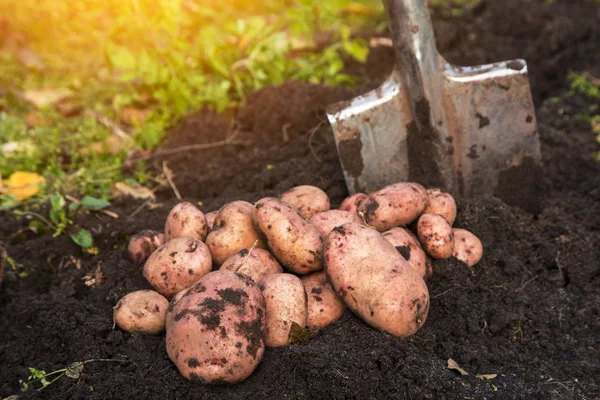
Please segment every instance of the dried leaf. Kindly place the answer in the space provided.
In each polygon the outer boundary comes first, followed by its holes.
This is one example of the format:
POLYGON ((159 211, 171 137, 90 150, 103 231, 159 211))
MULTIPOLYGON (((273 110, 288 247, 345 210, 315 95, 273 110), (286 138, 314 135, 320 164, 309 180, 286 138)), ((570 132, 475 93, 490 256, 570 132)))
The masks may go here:
POLYGON ((4 180, 0 186, 0 193, 12 196, 19 201, 24 200, 33 196, 39 192, 39 186, 46 183, 45 178, 38 174, 24 171, 16 171, 6 180, 4 180))
POLYGON ((288 337, 288 343, 291 344, 303 343, 307 341, 310 337, 309 331, 295 322, 292 322, 288 337))
POLYGON ((56 103, 60 101, 68 98, 72 96, 71 90, 64 88, 60 88, 56 89, 51 89, 29 90, 25 91, 23 94, 24 99, 39 108, 43 108, 56 103))
POLYGON ((91 271, 86 274, 82 279, 83 280, 85 285, 90 287, 93 286, 98 286, 102 283, 103 279, 103 274, 101 268, 102 263, 101 265, 100 261, 97 265, 96 270, 93 272, 91 271))
POLYGON ((483 380, 489 380, 493 379, 497 377, 497 374, 477 374, 476 377, 483 380))
POLYGON ((133 199, 151 200, 152 202, 156 201, 156 197, 154 193, 149 189, 143 186, 131 186, 123 182, 116 182, 112 187, 112 192, 115 197, 125 197, 129 196, 135 198, 133 199))
POLYGON ((116 134, 112 134, 108 136, 108 137, 101 141, 95 142, 84 148, 80 150, 83 155, 94 154, 101 154, 105 153, 118 154, 122 152, 130 149, 133 145, 133 140, 128 137, 123 137, 116 134))
POLYGON ((71 364, 66 368, 65 373, 66 376, 72 379, 79 379, 80 375, 84 368, 84 364, 81 362, 76 362, 71 364))
POLYGON ((19 62, 26 67, 33 69, 40 70, 44 70, 45 66, 44 62, 32 51, 26 48, 20 48, 16 53, 16 57, 19 62))
POLYGON ((452 369, 457 371, 462 375, 468 375, 468 372, 463 369, 459 366, 457 362, 452 359, 448 359, 448 369, 452 369))
POLYGON ((146 121, 148 116, 146 110, 140 109, 133 107, 125 107, 119 116, 121 122, 132 126, 136 126, 143 125, 146 121))

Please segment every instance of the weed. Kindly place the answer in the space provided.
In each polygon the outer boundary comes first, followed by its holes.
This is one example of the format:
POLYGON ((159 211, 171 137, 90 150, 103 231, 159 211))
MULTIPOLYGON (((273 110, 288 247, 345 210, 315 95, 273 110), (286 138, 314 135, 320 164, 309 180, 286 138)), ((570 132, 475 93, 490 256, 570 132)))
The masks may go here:
POLYGON ((129 361, 127 360, 113 359, 92 359, 84 361, 75 362, 64 368, 47 373, 44 370, 28 367, 30 374, 27 381, 20 380, 21 390, 23 392, 27 391, 31 387, 37 386, 37 391, 41 391, 55 382, 64 376, 66 376, 72 379, 78 379, 83 371, 85 364, 96 362, 113 362, 124 363, 129 361))
POLYGON ((68 204, 64 197, 57 193, 50 196, 50 209, 47 218, 37 212, 16 210, 15 215, 28 215, 36 218, 29 223, 29 227, 36 230, 38 232, 42 232, 47 229, 51 230, 54 237, 68 233, 72 240, 85 251, 93 253, 98 251, 93 246, 93 238, 90 232, 85 229, 75 227, 72 219, 78 211, 82 210, 93 211, 98 211, 102 210, 110 205, 108 201, 87 196, 78 201, 72 201, 68 204))
MULTIPOLYGON (((120 123, 127 109, 133 109, 144 118, 128 126, 136 150, 152 149, 160 143, 166 130, 190 110, 206 107, 221 111, 243 102, 248 92, 291 79, 336 85, 353 83, 353 78, 343 73, 344 58, 364 61, 367 54, 367 42, 353 35, 381 22, 383 9, 380 2, 371 0, 313 0, 244 2, 240 1, 208 3, 197 0, 116 0, 76 2, 24 0, 20 1, 0 0, 0 15, 11 15, 5 22, 8 35, 0 39, 5 50, 0 53, 0 87, 10 88, 7 95, 0 96, 0 143, 13 143, 19 149, 0 159, 0 173, 5 177, 16 171, 37 172, 61 192, 110 197, 111 183, 124 180, 122 166, 130 147, 118 147, 112 151, 82 152, 90 143, 104 141, 111 137, 111 130, 83 111, 92 110, 120 123), (23 101, 23 92, 42 88, 69 88, 73 94, 65 111, 64 104, 54 104, 38 109, 23 101), (32 53, 37 65, 24 68, 20 56, 23 46, 32 53)), ((141 184, 147 173, 138 174, 140 167, 133 175, 141 184)), ((6 208, 9 200, 0 198, 6 208)))
MULTIPOLYGON (((582 74, 572 73, 569 74, 569 79, 571 83, 571 90, 585 95, 591 100, 596 101, 600 100, 600 79, 594 77, 586 73, 582 74)), ((599 108, 599 104, 592 104, 585 113, 579 116, 590 123, 592 134, 596 136, 596 140, 600 145, 600 114, 597 113, 599 108)), ((595 157, 600 163, 600 152, 595 152, 595 157)))

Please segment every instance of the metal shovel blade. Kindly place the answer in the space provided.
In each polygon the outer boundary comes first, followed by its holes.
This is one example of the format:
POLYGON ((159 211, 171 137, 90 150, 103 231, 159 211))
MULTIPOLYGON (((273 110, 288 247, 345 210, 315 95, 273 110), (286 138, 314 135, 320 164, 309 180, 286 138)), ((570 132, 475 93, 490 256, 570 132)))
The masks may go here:
POLYGON ((396 66, 390 77, 377 89, 350 101, 331 105, 327 112, 350 193, 375 191, 389 184, 402 181, 415 181, 424 185, 442 188, 457 196, 466 196, 494 194, 504 182, 514 176, 522 178, 539 173, 541 158, 535 111, 530 89, 525 60, 516 60, 474 67, 460 67, 449 64, 438 53, 428 10, 424 0, 383 0, 390 19, 390 26, 397 59, 396 66))

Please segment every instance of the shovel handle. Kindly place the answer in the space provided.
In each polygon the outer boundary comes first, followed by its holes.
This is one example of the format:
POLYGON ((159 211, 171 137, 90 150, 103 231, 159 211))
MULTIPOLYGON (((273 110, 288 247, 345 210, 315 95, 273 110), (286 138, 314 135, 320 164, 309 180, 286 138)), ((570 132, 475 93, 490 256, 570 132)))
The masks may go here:
POLYGON ((397 58, 397 66, 403 82, 407 86, 408 92, 415 103, 425 98, 428 93, 432 93, 424 86, 430 83, 433 77, 439 73, 438 69, 439 54, 436 46, 433 28, 426 0, 382 0, 388 14, 391 34, 397 58))

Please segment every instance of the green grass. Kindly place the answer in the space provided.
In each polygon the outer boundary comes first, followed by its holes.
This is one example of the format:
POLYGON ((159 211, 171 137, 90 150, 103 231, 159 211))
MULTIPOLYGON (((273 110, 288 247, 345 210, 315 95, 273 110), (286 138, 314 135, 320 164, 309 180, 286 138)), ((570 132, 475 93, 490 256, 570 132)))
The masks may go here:
MULTIPOLYGON (((204 107, 222 111, 243 102, 249 92, 271 84, 279 84, 291 79, 332 85, 352 84, 353 79, 341 72, 347 57, 364 62, 368 50, 366 41, 354 38, 353 34, 374 26, 382 20, 382 4, 376 0, 289 0, 285 1, 263 0, 257 3, 239 1, 207 2, 196 0, 94 0, 78 2, 24 0, 19 2, 0 0, 0 15, 5 17, 8 33, 0 37, 0 89, 0 132, 0 144, 15 142, 21 150, 0 158, 0 172, 4 178, 16 171, 38 172, 48 180, 43 196, 58 191, 109 198, 111 183, 128 178, 142 183, 148 175, 141 165, 133 175, 124 176, 120 168, 131 148, 126 145, 118 152, 83 155, 81 150, 93 142, 107 140, 112 131, 88 113, 81 112, 67 118, 55 104, 39 110, 21 98, 24 92, 44 88, 67 88, 74 93, 68 104, 118 121, 126 108, 142 110, 148 118, 140 125, 134 124, 129 133, 137 150, 151 149, 160 143, 166 129, 188 112, 204 107), (34 65, 23 67, 23 49, 34 55, 34 65), (32 114, 39 123, 31 123, 32 114)), ((4 197, 0 200, 5 206, 15 204, 4 197)))
MULTIPOLYGON (((590 123, 592 134, 596 136, 596 140, 600 145, 600 79, 593 77, 587 74, 570 73, 569 78, 571 85, 571 90, 583 94, 595 103, 591 104, 586 111, 580 114, 579 117, 582 118, 590 123)), ((595 155, 596 159, 600 162, 600 152, 596 152, 595 155)))

